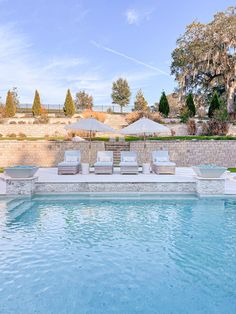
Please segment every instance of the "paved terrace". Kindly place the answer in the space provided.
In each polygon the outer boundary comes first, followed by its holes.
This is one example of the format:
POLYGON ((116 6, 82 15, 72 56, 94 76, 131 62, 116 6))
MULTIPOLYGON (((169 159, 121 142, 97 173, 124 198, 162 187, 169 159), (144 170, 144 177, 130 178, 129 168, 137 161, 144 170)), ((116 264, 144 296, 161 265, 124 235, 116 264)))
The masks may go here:
MULTIPOLYGON (((37 171, 36 175, 38 178, 38 184, 51 184, 85 183, 139 183, 191 183, 195 182, 196 178, 192 168, 188 167, 176 167, 176 175, 158 175, 150 173, 151 174, 143 174, 140 167, 140 173, 137 175, 121 175, 119 172, 119 168, 117 167, 112 175, 95 175, 93 172, 93 168, 91 168, 92 172, 87 175, 78 174, 74 175, 57 175, 57 168, 41 168, 37 171)), ((227 172, 225 176, 225 195, 236 195, 236 174, 227 172)), ((4 174, 0 174, 0 195, 6 195, 6 187, 5 178, 4 174)))

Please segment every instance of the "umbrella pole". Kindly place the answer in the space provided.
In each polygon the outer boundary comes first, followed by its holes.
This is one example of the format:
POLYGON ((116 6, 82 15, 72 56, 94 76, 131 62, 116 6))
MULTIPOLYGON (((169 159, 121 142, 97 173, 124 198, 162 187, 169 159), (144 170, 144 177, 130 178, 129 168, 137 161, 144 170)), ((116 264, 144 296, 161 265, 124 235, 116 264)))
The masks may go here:
MULTIPOLYGON (((146 156, 146 133, 144 133, 144 156, 146 156)), ((145 163, 147 160, 147 158, 144 158, 145 163)))
POLYGON ((91 129, 89 132, 89 166, 91 162, 91 129))

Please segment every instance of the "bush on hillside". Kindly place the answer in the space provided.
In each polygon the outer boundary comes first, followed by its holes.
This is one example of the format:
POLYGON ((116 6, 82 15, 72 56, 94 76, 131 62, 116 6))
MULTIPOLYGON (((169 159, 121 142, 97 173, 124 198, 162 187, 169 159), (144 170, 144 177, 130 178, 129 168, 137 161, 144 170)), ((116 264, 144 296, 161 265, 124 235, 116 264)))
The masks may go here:
POLYGON ((125 118, 128 124, 134 123, 136 121, 143 117, 146 117, 156 122, 161 123, 162 121, 162 115, 158 112, 140 111, 134 111, 126 115, 126 118, 125 118))
POLYGON ((196 123, 194 119, 189 119, 187 123, 187 129, 188 135, 196 135, 197 128, 196 123))
POLYGON ((106 119, 106 115, 107 117, 106 113, 102 112, 97 112, 90 110, 85 110, 82 114, 83 118, 94 118, 101 122, 104 122, 106 119))

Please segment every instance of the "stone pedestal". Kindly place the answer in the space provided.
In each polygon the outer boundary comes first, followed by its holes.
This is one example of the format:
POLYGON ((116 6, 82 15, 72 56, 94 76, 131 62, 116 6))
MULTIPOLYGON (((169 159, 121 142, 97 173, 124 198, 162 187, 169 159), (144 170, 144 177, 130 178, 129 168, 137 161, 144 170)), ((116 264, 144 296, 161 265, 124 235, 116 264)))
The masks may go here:
POLYGON ((223 178, 205 178, 197 177, 196 180, 196 191, 198 195, 222 195, 225 193, 225 179, 223 178))
POLYGON ((6 194, 9 195, 30 195, 34 194, 35 188, 35 184, 38 179, 38 177, 33 177, 31 178, 7 178, 6 181, 6 194))

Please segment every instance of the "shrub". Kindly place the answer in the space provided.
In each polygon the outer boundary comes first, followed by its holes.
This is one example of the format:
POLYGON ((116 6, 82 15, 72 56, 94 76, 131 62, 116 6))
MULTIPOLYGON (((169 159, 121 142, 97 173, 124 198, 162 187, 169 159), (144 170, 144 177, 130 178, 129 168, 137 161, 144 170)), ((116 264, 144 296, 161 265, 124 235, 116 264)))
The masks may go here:
POLYGON ((24 121, 18 121, 18 124, 22 125, 27 123, 24 121))
POLYGON ((219 121, 213 118, 208 121, 208 135, 226 135, 228 132, 229 127, 227 122, 219 121))
POLYGON ((9 124, 17 124, 17 122, 15 121, 10 121, 9 124))
POLYGON ((26 134, 25 134, 21 132, 18 134, 19 139, 20 138, 26 138, 27 137, 26 134))
POLYGON ((208 112, 208 117, 211 118, 213 117, 214 113, 214 111, 220 108, 220 105, 221 101, 219 97, 217 92, 216 91, 213 95, 212 99, 210 100, 210 104, 208 112))
POLYGON ((161 116, 160 112, 156 112, 140 111, 134 111, 126 115, 126 118, 125 118, 128 124, 134 123, 136 121, 143 117, 146 117, 156 122, 162 123, 162 114, 161 116))
POLYGON ((5 118, 6 116, 6 108, 2 105, 0 105, 0 116, 1 118, 5 118))
POLYGON ((82 114, 83 118, 94 118, 101 122, 104 122, 106 119, 106 113, 101 112, 97 112, 90 110, 85 110, 82 114))
POLYGON ((0 138, 4 137, 3 136, 0 132, 0 138))
POLYGON ((189 111, 189 115, 190 117, 194 117, 196 113, 196 110, 194 102, 192 93, 190 93, 186 98, 186 107, 187 107, 189 111))
MULTIPOLYGON (((80 131, 70 131, 69 133, 68 131, 67 138, 67 139, 71 139, 76 136, 78 136, 84 138, 89 138, 90 136, 90 132, 80 131)), ((91 132, 91 137, 95 137, 96 133, 97 132, 91 132)))
POLYGON ((109 114, 112 114, 113 112, 113 110, 110 106, 107 110, 108 115, 109 114))
POLYGON ((11 133, 6 135, 8 136, 6 137, 12 138, 16 138, 17 137, 15 133, 11 133))
POLYGON ((188 135, 195 135, 197 130, 197 128, 196 123, 194 119, 189 119, 187 123, 187 129, 188 135))
POLYGON ((16 112, 16 107, 15 105, 13 96, 11 91, 8 91, 6 100, 5 115, 7 117, 14 117, 16 112))
POLYGON ((32 112, 33 116, 38 116, 40 115, 41 107, 41 102, 39 94, 37 90, 35 92, 34 103, 33 101, 32 112))
POLYGON ((163 114, 164 117, 168 117, 169 113, 169 105, 168 100, 164 91, 163 90, 162 95, 160 99, 159 106, 159 111, 162 115, 163 114))
POLYGON ((208 135, 209 133, 209 127, 207 122, 203 122, 202 125, 201 131, 201 135, 208 135))
POLYGON ((185 106, 181 109, 180 114, 180 122, 183 123, 187 123, 187 120, 188 122, 190 116, 190 112, 188 108, 185 106))
POLYGON ((65 115, 65 116, 72 117, 75 113, 75 107, 73 99, 71 95, 70 89, 68 89, 65 101, 63 110, 65 115))

